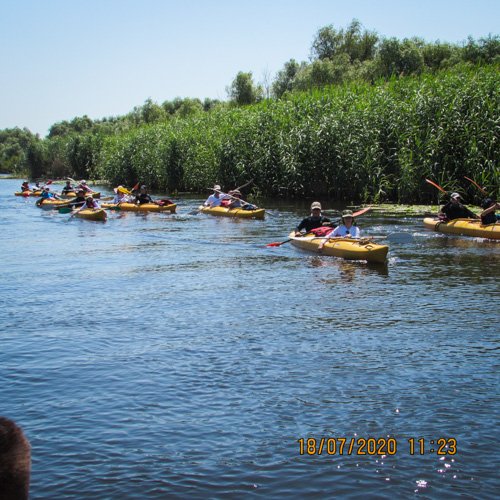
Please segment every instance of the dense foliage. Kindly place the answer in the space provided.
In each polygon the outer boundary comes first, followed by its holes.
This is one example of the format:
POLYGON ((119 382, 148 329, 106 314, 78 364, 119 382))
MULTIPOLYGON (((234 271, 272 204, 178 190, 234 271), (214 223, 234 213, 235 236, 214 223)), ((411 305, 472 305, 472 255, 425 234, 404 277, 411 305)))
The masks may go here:
POLYGON ((356 20, 347 29, 338 31, 329 25, 318 32, 312 46, 313 60, 309 63, 289 61, 277 75, 272 87, 273 99, 263 100, 263 87, 254 83, 251 73, 239 72, 229 88, 230 102, 178 98, 159 105, 149 99, 126 116, 93 121, 86 116, 52 125, 47 138, 42 140, 25 129, 0 130, 0 166, 4 171, 30 174, 32 178, 48 175, 107 179, 111 183, 132 185, 139 181, 162 190, 203 191, 215 181, 228 188, 243 184, 252 177, 254 194, 288 197, 299 196, 329 197, 335 200, 425 202, 436 199, 436 192, 423 181, 429 176, 447 189, 466 189, 465 174, 495 192, 499 185, 499 76, 500 42, 497 36, 475 41, 471 39, 462 47, 439 42, 427 44, 420 40, 381 39, 373 32, 364 31, 356 20))

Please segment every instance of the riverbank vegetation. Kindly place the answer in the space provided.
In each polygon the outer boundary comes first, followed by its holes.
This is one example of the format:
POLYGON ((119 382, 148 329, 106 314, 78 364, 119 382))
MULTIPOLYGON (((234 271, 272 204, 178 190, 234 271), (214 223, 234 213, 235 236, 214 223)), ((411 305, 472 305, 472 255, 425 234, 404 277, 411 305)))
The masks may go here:
POLYGON ((470 190, 469 196, 480 194, 463 178, 468 176, 494 193, 499 187, 500 38, 490 37, 477 41, 470 39, 461 47, 437 42, 429 45, 418 39, 407 40, 381 39, 355 21, 344 31, 328 26, 319 30, 312 44, 310 63, 287 62, 271 85, 255 85, 251 73, 239 73, 228 89, 229 102, 180 98, 159 105, 149 100, 125 116, 93 121, 86 116, 53 125, 44 140, 26 130, 14 129, 0 131, 0 170, 40 177, 105 178, 111 183, 132 185, 139 181, 161 190, 200 192, 217 182, 227 189, 251 180, 253 194, 288 198, 302 196, 357 202, 436 202, 438 193, 423 181, 428 176, 448 190, 470 190))

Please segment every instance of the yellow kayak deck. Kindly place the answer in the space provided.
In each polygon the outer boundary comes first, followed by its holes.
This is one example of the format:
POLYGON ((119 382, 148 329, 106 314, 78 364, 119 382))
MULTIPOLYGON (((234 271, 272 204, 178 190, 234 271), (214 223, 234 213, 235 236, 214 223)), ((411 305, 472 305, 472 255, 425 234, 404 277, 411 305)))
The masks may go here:
POLYGON ((243 218, 264 219, 265 215, 265 209, 245 210, 240 208, 236 208, 230 209, 226 207, 208 207, 200 206, 199 209, 200 212, 216 216, 230 217, 243 218))
POLYGON ((444 222, 433 218, 425 218, 423 222, 426 228, 439 232, 450 234, 483 238, 492 239, 500 239, 500 223, 496 223, 487 225, 483 225, 479 219, 456 219, 448 222, 444 222))
POLYGON ((334 238, 328 240, 320 252, 319 245, 326 239, 323 237, 318 237, 310 233, 300 237, 295 236, 294 230, 289 236, 292 245, 301 249, 330 256, 338 257, 350 260, 364 260, 370 262, 383 263, 386 261, 389 248, 387 245, 380 245, 368 239, 334 238))
POLYGON ((84 219, 88 220, 101 221, 105 221, 107 218, 107 212, 103 209, 96 209, 86 208, 74 214, 75 217, 84 219))
POLYGON ((137 205, 133 203, 128 203, 124 202, 119 204, 107 203, 102 203, 102 207, 113 210, 131 211, 138 212, 165 212, 176 213, 176 204, 159 205, 152 203, 148 203, 140 205, 137 205))

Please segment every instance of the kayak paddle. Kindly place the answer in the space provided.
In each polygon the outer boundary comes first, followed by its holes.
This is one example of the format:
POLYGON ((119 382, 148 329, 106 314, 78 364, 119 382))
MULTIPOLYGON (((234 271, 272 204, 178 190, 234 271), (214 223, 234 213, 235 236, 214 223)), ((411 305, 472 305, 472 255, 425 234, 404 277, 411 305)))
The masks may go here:
POLYGON ((472 179, 467 177, 468 176, 464 176, 464 178, 471 182, 473 184, 486 196, 488 195, 487 191, 478 184, 472 179))
POLYGON ((431 180, 430 180, 426 178, 425 181, 433 186, 442 192, 446 194, 447 192, 440 186, 436 183, 431 180))

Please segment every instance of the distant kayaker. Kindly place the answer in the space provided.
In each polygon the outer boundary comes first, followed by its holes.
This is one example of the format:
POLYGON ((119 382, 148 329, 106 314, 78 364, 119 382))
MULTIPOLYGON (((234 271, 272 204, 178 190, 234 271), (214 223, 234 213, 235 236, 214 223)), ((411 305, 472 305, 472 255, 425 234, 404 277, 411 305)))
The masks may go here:
POLYGON ((81 180, 79 185, 76 188, 84 190, 85 193, 93 193, 94 191, 87 185, 87 181, 85 180, 81 180))
POLYGON ((214 207, 220 206, 222 202, 223 197, 220 195, 224 195, 221 190, 221 186, 216 184, 213 188, 213 194, 210 195, 204 203, 204 206, 207 206, 211 208, 214 207))
POLYGON ((128 202, 130 201, 130 197, 128 196, 132 193, 129 191, 121 185, 114 189, 115 195, 113 202, 115 204, 128 202))
POLYGON ((461 218, 471 218, 475 219, 480 218, 461 203, 461 196, 455 192, 450 195, 450 201, 442 207, 438 215, 439 218, 446 221, 449 221, 461 218))
POLYGON ((491 198, 487 198, 482 202, 481 207, 483 210, 480 215, 481 221, 483 225, 493 224, 497 222, 497 218, 495 210, 500 209, 500 204, 491 198))
POLYGON ((296 229, 296 233, 301 233, 302 229, 309 233, 313 229, 318 228, 322 226, 331 226, 331 220, 321 215, 322 207, 320 202, 315 201, 311 205, 311 215, 303 219, 297 227, 296 229))
POLYGON ((22 192, 29 191, 31 190, 29 186, 29 182, 27 181, 26 181, 22 183, 21 188, 22 192))
POLYGON ((84 191, 80 189, 77 193, 76 197, 72 198, 69 203, 69 205, 73 207, 73 208, 80 207, 86 202, 85 192, 84 191))
POLYGON ((50 192, 50 188, 49 187, 45 187, 42 192, 41 196, 42 200, 49 199, 61 199, 57 194, 53 193, 50 192))
POLYGON ((89 209, 99 209, 100 207, 99 203, 90 195, 87 195, 85 199, 84 204, 78 209, 76 213, 82 211, 80 210, 89 209))
POLYGON ((74 188, 72 185, 70 180, 67 180, 66 183, 61 192, 61 194, 65 195, 69 193, 70 192, 74 192, 74 188))
POLYGON ((337 227, 330 233, 326 235, 324 240, 320 244, 318 248, 321 250, 329 239, 338 237, 349 238, 360 238, 360 231, 358 227, 354 225, 354 217, 352 211, 347 210, 343 212, 341 220, 341 224, 337 227))
POLYGON ((146 185, 142 185, 138 194, 136 195, 135 202, 140 205, 148 203, 154 203, 154 202, 151 196, 147 193, 147 189, 146 185))

